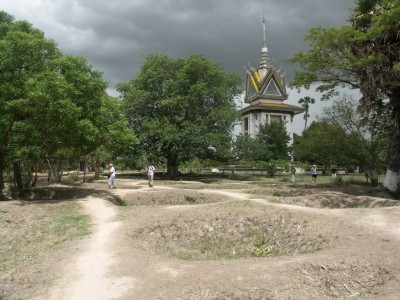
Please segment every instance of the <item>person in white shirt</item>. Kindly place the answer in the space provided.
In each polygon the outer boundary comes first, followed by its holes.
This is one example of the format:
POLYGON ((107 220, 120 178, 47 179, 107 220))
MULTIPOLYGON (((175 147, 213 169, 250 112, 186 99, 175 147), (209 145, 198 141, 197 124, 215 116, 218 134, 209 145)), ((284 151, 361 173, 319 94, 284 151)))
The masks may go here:
POLYGON ((315 163, 311 169, 312 182, 315 183, 316 183, 317 177, 317 165, 316 167, 315 163))
POLYGON ((293 183, 295 183, 295 179, 296 169, 293 165, 291 168, 291 183, 295 184, 293 183))
POLYGON ((149 187, 153 187, 154 180, 154 176, 155 168, 153 164, 151 162, 147 167, 146 172, 147 170, 147 174, 149 187))
POLYGON ((108 166, 109 168, 108 181, 109 189, 114 188, 116 188, 115 179, 116 172, 114 167, 113 164, 109 164, 108 166))

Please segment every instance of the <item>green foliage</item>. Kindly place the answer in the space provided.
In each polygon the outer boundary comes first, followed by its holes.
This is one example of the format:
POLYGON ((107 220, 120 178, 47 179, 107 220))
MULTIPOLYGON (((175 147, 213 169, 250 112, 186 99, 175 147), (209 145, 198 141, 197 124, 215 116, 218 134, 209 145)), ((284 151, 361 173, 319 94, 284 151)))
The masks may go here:
POLYGON ((277 171, 277 168, 275 164, 273 163, 268 163, 266 167, 267 172, 268 176, 272 177, 276 175, 277 171))
POLYGON ((101 72, 94 70, 83 57, 64 56, 58 49, 54 41, 45 38, 43 32, 33 28, 31 24, 24 21, 14 22, 10 15, 1 11, 0 16, 0 73, 0 103, 0 180, 0 189, 4 189, 3 173, 5 165, 12 163, 14 170, 15 181, 19 189, 23 187, 22 175, 25 171, 31 173, 38 164, 45 160, 50 171, 50 180, 59 181, 63 169, 69 161, 93 154, 102 147, 118 151, 121 147, 132 148, 135 143, 135 138, 131 130, 129 130, 116 99, 109 98, 106 93, 107 84, 102 78, 101 72))
POLYGON ((252 249, 252 254, 257 257, 261 257, 266 256, 274 252, 274 246, 271 245, 269 246, 265 244, 261 244, 261 245, 254 246, 252 249))
POLYGON ((186 201, 193 204, 194 203, 198 200, 195 198, 196 197, 186 195, 185 197, 185 201, 186 201))
POLYGON ((167 162, 169 175, 177 175, 177 165, 195 158, 203 159, 210 158, 222 161, 227 160, 230 154, 231 130, 236 119, 236 109, 234 101, 234 97, 240 93, 241 89, 239 76, 226 73, 219 65, 209 61, 201 55, 191 55, 187 59, 173 58, 160 54, 149 54, 141 68, 139 75, 130 81, 117 86, 122 95, 125 113, 128 118, 130 127, 136 132, 140 132, 140 148, 148 155, 154 158, 164 158, 167 162))
POLYGON ((119 201, 119 205, 122 206, 129 206, 129 202, 125 200, 120 199, 122 200, 119 201))
POLYGON ((340 186, 344 185, 344 182, 343 177, 336 177, 333 182, 334 184, 335 185, 340 186))
MULTIPOLYGON (((342 97, 334 100, 331 107, 324 108, 318 122, 314 122, 303 134, 301 137, 295 135, 295 156, 296 160, 307 161, 313 164, 323 165, 329 167, 332 165, 338 165, 347 168, 352 168, 358 166, 375 174, 379 171, 383 170, 384 163, 386 159, 385 151, 386 137, 386 130, 383 125, 378 114, 368 114, 368 120, 361 118, 356 108, 356 102, 351 98, 344 95, 342 97)), ((370 183, 376 184, 376 181, 370 183)))
POLYGON ((234 154, 236 158, 237 159, 241 161, 251 161, 253 160, 255 156, 254 156, 253 152, 255 141, 251 136, 247 135, 239 134, 236 138, 234 145, 234 154))
POLYGON ((308 52, 300 51, 287 61, 298 64, 302 67, 302 71, 295 73, 294 81, 290 82, 289 86, 309 89, 312 84, 318 82, 316 90, 323 93, 322 99, 328 99, 337 94, 334 88, 347 84, 356 89, 358 85, 355 73, 347 69, 358 64, 358 60, 351 50, 351 43, 358 38, 359 34, 351 28, 344 26, 345 27, 317 28, 311 28, 305 38, 310 44, 310 48, 308 52))
POLYGON ((248 160, 269 162, 272 160, 288 160, 289 158, 290 147, 288 145, 290 138, 283 122, 273 122, 269 124, 261 125, 259 129, 259 132, 255 138, 253 138, 247 135, 239 135, 236 140, 234 146, 234 150, 236 157, 240 160, 248 160))
POLYGON ((273 196, 281 197, 283 194, 283 192, 281 191, 275 191, 273 194, 273 196))
POLYGON ((349 138, 344 130, 338 126, 322 121, 314 122, 304 131, 302 136, 295 136, 294 149, 294 153, 296 161, 306 161, 313 164, 328 166, 332 165, 340 165, 344 166, 349 165, 356 165, 357 162, 348 150, 346 146, 349 138))
POLYGON ((386 152, 387 134, 386 126, 381 120, 382 116, 376 113, 371 113, 362 119, 356 108, 358 103, 352 98, 344 95, 340 98, 334 100, 331 107, 327 107, 323 109, 322 120, 340 128, 346 133, 346 138, 345 142, 342 146, 342 152, 349 156, 357 160, 357 164, 364 169, 373 171, 374 170, 382 171, 384 168, 384 163, 387 158, 386 152))
POLYGON ((282 159, 288 160, 289 156, 290 148, 288 145, 290 138, 286 130, 284 122, 272 122, 269 124, 265 124, 260 126, 259 131, 255 139, 256 143, 256 160, 261 160, 266 161, 282 159))
POLYGON ((201 168, 202 167, 207 165, 207 160, 206 163, 205 163, 201 161, 197 158, 194 158, 194 159, 187 161, 181 164, 181 165, 183 168, 192 170, 201 168))
POLYGON ((316 90, 323 93, 322 99, 329 99, 337 93, 337 88, 346 86, 360 89, 362 96, 359 100, 359 108, 362 117, 369 121, 370 114, 377 114, 382 122, 386 123, 390 131, 390 137, 387 142, 388 158, 386 167, 388 179, 384 183, 385 187, 399 199, 400 193, 399 171, 400 167, 400 124, 400 74, 398 70, 400 59, 399 25, 400 13, 400 1, 382 0, 357 0, 351 12, 350 24, 346 26, 326 28, 311 28, 306 38, 309 42, 310 47, 308 52, 300 51, 287 61, 300 65, 302 71, 296 73, 294 81, 289 85, 299 88, 303 87, 309 89, 312 84, 317 83, 316 90), (395 181, 394 185, 389 183, 395 181))

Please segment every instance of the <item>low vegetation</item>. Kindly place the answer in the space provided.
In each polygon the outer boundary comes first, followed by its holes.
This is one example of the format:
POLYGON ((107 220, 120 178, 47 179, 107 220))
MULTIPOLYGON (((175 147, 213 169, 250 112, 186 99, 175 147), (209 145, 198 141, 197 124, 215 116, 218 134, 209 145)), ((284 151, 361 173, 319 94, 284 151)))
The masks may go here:
POLYGON ((14 293, 16 289, 23 289, 39 283, 45 270, 41 263, 44 257, 51 255, 64 247, 72 240, 83 237, 89 234, 91 225, 88 216, 82 213, 81 207, 77 202, 17 201, 1 202, 0 217, 0 238, 1 242, 0 251, 0 299, 14 293), (27 272, 31 272, 31 276, 26 276, 27 272))

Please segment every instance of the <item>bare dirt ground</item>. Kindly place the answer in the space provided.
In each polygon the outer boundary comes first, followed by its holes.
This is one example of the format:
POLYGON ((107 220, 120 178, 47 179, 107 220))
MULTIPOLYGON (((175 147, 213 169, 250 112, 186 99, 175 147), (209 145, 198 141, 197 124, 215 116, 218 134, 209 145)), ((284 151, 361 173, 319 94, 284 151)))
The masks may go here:
POLYGON ((392 200, 382 192, 365 186, 329 186, 291 185, 287 182, 269 181, 258 184, 252 182, 228 180, 208 181, 156 181, 155 188, 147 188, 145 180, 138 178, 117 178, 118 189, 107 190, 105 180, 94 181, 78 187, 52 186, 34 197, 44 199, 73 199, 93 221, 92 233, 89 237, 66 243, 64 247, 43 259, 37 268, 45 271, 33 279, 28 270, 20 272, 31 284, 15 290, 10 299, 214 299, 400 299, 400 202, 392 200))

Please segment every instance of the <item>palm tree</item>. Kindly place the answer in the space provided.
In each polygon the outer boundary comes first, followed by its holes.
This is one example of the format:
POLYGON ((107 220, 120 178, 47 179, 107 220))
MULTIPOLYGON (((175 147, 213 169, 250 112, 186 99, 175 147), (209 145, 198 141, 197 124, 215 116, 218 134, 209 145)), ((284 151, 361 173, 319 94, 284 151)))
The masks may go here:
POLYGON ((306 96, 302 98, 297 102, 305 109, 304 116, 305 124, 304 131, 307 127, 307 121, 310 116, 308 112, 309 112, 309 105, 315 103, 315 99, 313 98, 308 97, 310 96, 306 96))
POLYGON ((378 5, 384 1, 381 0, 358 0, 355 4, 352 14, 350 18, 350 22, 352 23, 353 28, 355 28, 361 31, 365 32, 370 28, 372 21, 372 19, 375 15, 374 11, 375 12, 378 5))

